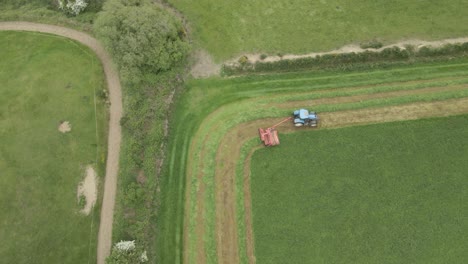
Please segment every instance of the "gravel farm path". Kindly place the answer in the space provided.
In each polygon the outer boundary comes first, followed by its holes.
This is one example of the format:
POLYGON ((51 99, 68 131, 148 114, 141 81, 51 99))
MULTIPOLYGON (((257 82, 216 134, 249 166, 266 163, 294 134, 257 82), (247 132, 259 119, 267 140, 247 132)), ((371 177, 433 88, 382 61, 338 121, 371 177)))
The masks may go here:
POLYGON ((112 239, 112 231, 116 189, 119 164, 119 159, 121 136, 120 120, 122 115, 122 103, 121 86, 118 73, 112 63, 111 58, 100 43, 94 38, 89 35, 82 32, 67 28, 58 26, 25 22, 14 21, 12 22, 0 22, 0 30, 29 31, 47 33, 62 36, 77 41, 90 48, 95 53, 102 63, 110 96, 111 105, 110 110, 108 143, 106 170, 103 199, 101 211, 100 224, 98 237, 97 258, 97 264, 105 264, 105 258, 110 254, 112 239))

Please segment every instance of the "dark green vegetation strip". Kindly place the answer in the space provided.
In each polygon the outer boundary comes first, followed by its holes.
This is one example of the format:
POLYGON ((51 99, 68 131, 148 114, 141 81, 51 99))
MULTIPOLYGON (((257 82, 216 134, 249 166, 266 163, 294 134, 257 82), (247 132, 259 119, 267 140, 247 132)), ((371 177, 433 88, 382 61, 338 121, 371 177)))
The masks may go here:
MULTIPOLYGON (((369 71, 337 72, 309 72, 245 77, 226 79, 193 80, 188 83, 186 93, 178 100, 172 125, 171 137, 169 146, 170 152, 167 176, 163 181, 161 186, 163 198, 159 224, 160 240, 159 256, 167 262, 173 262, 181 259, 183 250, 187 250, 192 260, 205 252, 196 252, 194 242, 202 238, 195 236, 195 212, 197 208, 196 189, 200 182, 195 176, 188 182, 192 187, 192 191, 189 195, 191 201, 187 220, 189 224, 188 235, 191 248, 183 248, 183 228, 185 177, 188 169, 194 176, 202 165, 205 173, 203 180, 207 186, 205 200, 206 230, 204 241, 206 241, 207 256, 209 263, 216 261, 215 227, 214 172, 216 153, 223 135, 231 128, 242 122, 261 118, 285 116, 289 115, 292 108, 274 108, 275 103, 292 100, 301 100, 300 92, 307 99, 338 96, 359 95, 389 91, 421 89, 426 87, 445 86, 449 87, 463 83, 467 73, 468 66, 466 58, 447 62, 422 64, 369 71), (188 152, 190 145, 197 138, 198 144, 194 145, 194 153, 190 156, 191 166, 187 167, 188 152), (208 150, 202 158, 198 151, 204 147, 208 150), (209 138, 208 142, 201 141, 204 137, 209 138)), ((388 100, 382 99, 365 100, 361 103, 356 103, 321 105, 316 108, 322 111, 332 111, 386 106, 406 103, 466 97, 466 88, 459 91, 443 91, 421 95, 400 96, 388 100)), ((244 233, 239 233, 240 258, 245 261, 244 233)), ((239 222, 240 230, 244 230, 243 223, 239 222)), ((240 208, 238 219, 243 219, 240 208)))
POLYGON ((335 54, 327 54, 319 56, 294 59, 288 59, 270 62, 259 61, 254 63, 246 62, 231 65, 224 64, 222 68, 222 74, 228 76, 246 74, 272 72, 290 72, 308 70, 328 70, 332 69, 344 71, 361 70, 383 68, 387 68, 393 66, 412 64, 416 62, 432 62, 468 56, 468 42, 464 43, 450 44, 446 44, 440 47, 423 47, 419 48, 409 45, 404 48, 394 47, 386 48, 381 51, 370 51, 335 54))
POLYGON ((429 2, 396 0, 357 0, 353 1, 339 0, 316 1, 300 0, 291 1, 275 0, 239 1, 193 0, 167 0, 184 13, 193 26, 195 36, 200 44, 215 56, 219 60, 230 58, 242 52, 263 52, 267 54, 286 53, 305 53, 313 51, 321 51, 334 49, 350 43, 357 43, 366 42, 378 35, 385 44, 407 38, 438 39, 468 35, 468 31, 465 26, 468 22, 467 12, 468 8, 465 1, 451 0, 442 5, 429 2))
POLYGON ((468 168, 468 139, 467 135, 468 115, 455 117, 383 124, 332 130, 322 130, 311 133, 299 132, 282 136, 281 147, 257 150, 252 158, 251 179, 256 258, 259 263, 402 263, 462 263, 467 261, 468 240, 464 234, 468 226, 466 219, 467 206, 466 175, 468 168))
POLYGON ((2 242, 0 249, 0 258, 2 263, 82 263, 95 262, 97 230, 99 223, 99 201, 89 217, 79 213, 80 207, 77 200, 77 186, 84 179, 85 165, 92 165, 97 171, 100 180, 104 174, 107 126, 105 105, 99 96, 105 87, 103 74, 99 61, 89 49, 77 43, 60 37, 34 33, 0 32, 0 185, 3 189, 0 193, 1 223, 0 235, 2 242), (72 130, 64 135, 58 131, 59 121, 70 121, 72 130), (96 111, 97 121, 96 123, 94 100, 96 94, 96 111))
POLYGON ((140 263, 139 257, 145 251, 150 262, 171 263, 162 256, 156 255, 156 248, 165 247, 166 241, 158 241, 161 245, 156 245, 157 232, 156 227, 162 225, 158 219, 159 209, 162 197, 159 191, 162 172, 162 164, 167 161, 165 154, 168 129, 166 123, 171 115, 170 106, 173 96, 179 93, 183 82, 184 71, 183 66, 189 49, 181 22, 166 10, 149 0, 130 1, 120 0, 107 0, 94 25, 95 33, 114 58, 119 70, 123 84, 123 97, 124 115, 121 120, 122 130, 122 139, 120 165, 113 236, 113 242, 124 240, 135 240, 136 250, 127 252, 113 250, 108 263, 140 263))

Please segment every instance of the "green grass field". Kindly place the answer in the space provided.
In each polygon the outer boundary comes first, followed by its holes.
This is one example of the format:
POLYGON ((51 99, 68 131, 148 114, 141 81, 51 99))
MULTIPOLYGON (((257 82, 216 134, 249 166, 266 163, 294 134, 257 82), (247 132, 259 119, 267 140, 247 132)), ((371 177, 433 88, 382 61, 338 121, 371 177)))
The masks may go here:
MULTIPOLYGON (((262 118, 288 116, 295 106, 280 107, 283 102, 356 96, 377 95, 384 92, 402 92, 401 95, 384 98, 366 98, 353 102, 314 104, 314 109, 322 113, 357 109, 385 107, 418 102, 426 102, 468 97, 468 90, 466 89, 468 64, 466 58, 444 62, 419 64, 368 71, 336 72, 307 72, 243 77, 224 79, 217 78, 189 81, 186 91, 178 101, 171 126, 168 161, 166 170, 167 176, 161 182, 162 198, 158 221, 158 261, 162 263, 171 263, 181 260, 183 251, 189 252, 189 263, 194 263, 198 254, 206 254, 207 263, 216 263, 217 250, 216 246, 215 219, 216 208, 214 199, 216 187, 214 181, 215 177, 216 157, 221 140, 226 133, 240 123, 262 118), (206 252, 198 252, 195 245, 201 238, 195 234, 196 221, 195 217, 200 201, 197 197, 197 190, 202 183, 206 185, 204 197, 205 233, 203 238, 206 252), (408 95, 403 93, 439 86, 439 91, 408 95), (183 237, 184 210, 186 219, 189 244, 183 247, 183 237), (203 179, 191 178, 189 182, 185 182, 186 173, 198 174, 203 167, 203 179), (190 186, 192 191, 184 198, 184 190, 190 186), (184 199, 189 199, 189 208, 184 207, 184 199), (193 152, 188 152, 191 146, 193 152), (449 90, 457 87, 461 89, 449 90)), ((237 188, 239 230, 242 230, 243 209, 242 180, 237 188)), ((246 263, 245 252, 245 232, 238 231, 241 263, 246 263)), ((242 166, 243 160, 239 158, 238 178, 243 179, 242 166)))
POLYGON ((102 91, 105 87, 102 68, 99 62, 92 52, 78 43, 56 36, 35 33, 15 32, 0 32, 0 185, 3 189, 0 193, 0 216, 2 245, 0 249, 1 263, 95 263, 97 230, 99 226, 99 197, 97 206, 89 216, 82 215, 77 200, 77 189, 79 182, 83 179, 86 165, 92 165, 97 169, 99 178, 103 179, 106 146, 107 116, 104 104, 96 97, 96 109, 94 100, 95 91, 102 91), (70 121, 72 128, 71 132, 63 134, 58 131, 59 122, 70 121))
POLYGON ((468 31, 464 25, 468 23, 468 6, 466 0, 451 0, 441 4, 431 1, 377 0, 378 1, 362 0, 355 1, 335 0, 309 1, 305 0, 287 1, 276 0, 238 1, 224 1, 202 0, 198 1, 184 0, 169 0, 169 2, 182 12, 190 22, 193 30, 193 34, 201 46, 207 49, 218 60, 227 59, 245 52, 262 52, 267 54, 286 53, 304 53, 329 50, 340 47, 346 44, 362 42, 377 38, 387 43, 409 38, 436 39, 464 36, 468 35, 468 31))
POLYGON ((256 259, 258 263, 465 263, 468 259, 468 240, 465 235, 468 225, 466 218, 468 193, 466 187, 468 164, 468 115, 464 116, 382 124, 331 130, 320 130, 313 133, 301 132, 281 136, 282 143, 280 147, 259 149, 252 157, 251 180, 256 259))

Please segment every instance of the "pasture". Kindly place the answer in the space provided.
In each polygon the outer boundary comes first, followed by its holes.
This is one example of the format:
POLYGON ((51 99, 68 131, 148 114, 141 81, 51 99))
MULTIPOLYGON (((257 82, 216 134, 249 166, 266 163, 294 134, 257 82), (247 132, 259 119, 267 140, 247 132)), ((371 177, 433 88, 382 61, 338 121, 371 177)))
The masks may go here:
MULTIPOLYGON (((166 263, 182 260, 186 263, 251 263, 255 256, 254 247, 258 239, 252 236, 251 210, 248 167, 250 151, 261 146, 258 137, 258 128, 271 126, 289 115, 297 107, 308 107, 319 112, 322 118, 320 129, 418 119, 427 117, 456 115, 468 112, 468 63, 467 59, 461 58, 443 62, 410 65, 365 71, 352 71, 344 73, 337 71, 308 72, 242 77, 225 79, 215 78, 200 80, 192 80, 188 83, 186 92, 178 99, 171 125, 170 150, 166 172, 168 176, 161 181, 162 199, 158 225, 158 261, 166 263)), ((290 123, 279 126, 281 141, 284 133, 296 132, 290 123)), ((308 162, 307 156, 300 161, 308 162)))
POLYGON ((99 200, 89 215, 82 214, 80 210, 84 204, 77 199, 77 187, 84 178, 86 165, 91 165, 98 173, 98 183, 103 176, 106 156, 107 113, 104 101, 96 94, 101 94, 105 86, 102 69, 99 61, 89 49, 73 41, 60 37, 39 33, 0 31, 0 185, 2 189, 0 196, 0 214, 2 246, 0 248, 0 258, 2 263, 81 263, 94 262, 96 258, 96 248, 97 230, 99 226, 99 200), (69 121, 72 130, 62 134, 58 129, 62 121, 69 121))
POLYGON ((464 37, 468 35, 468 31, 464 25, 468 23, 466 1, 452 0, 439 4, 430 3, 422 1, 384 0, 373 1, 367 0, 350 1, 340 0, 326 0, 316 1, 298 0, 294 1, 266 0, 253 1, 169 0, 171 4, 183 13, 189 21, 198 44, 212 54, 218 62, 245 53, 263 53, 271 55, 292 53, 297 54, 331 50, 347 44, 366 42, 376 38, 385 43, 391 43, 404 39, 418 39, 433 40, 454 37, 464 37))
POLYGON ((251 181, 253 228, 257 263, 461 263, 466 261, 468 240, 462 231, 468 229, 468 222, 463 220, 468 207, 464 201, 468 198, 465 185, 468 168, 468 139, 467 135, 468 115, 454 117, 398 122, 337 129, 327 129, 310 132, 303 131, 282 136, 282 144, 275 148, 263 148, 253 154, 251 164, 251 181))

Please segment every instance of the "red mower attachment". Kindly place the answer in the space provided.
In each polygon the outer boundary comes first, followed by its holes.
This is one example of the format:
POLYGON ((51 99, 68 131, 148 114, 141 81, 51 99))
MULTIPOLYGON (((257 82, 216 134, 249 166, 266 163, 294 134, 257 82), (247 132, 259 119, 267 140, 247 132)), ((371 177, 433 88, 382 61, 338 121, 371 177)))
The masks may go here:
POLYGON ((280 143, 277 130, 276 131, 275 127, 287 121, 292 119, 292 117, 290 117, 285 119, 279 123, 269 128, 265 129, 259 128, 259 133, 261 141, 263 141, 264 145, 267 146, 275 146, 280 144, 280 143))
POLYGON ((278 145, 280 144, 277 131, 275 128, 269 128, 265 129, 259 128, 260 139, 263 141, 265 146, 273 146, 278 145))

